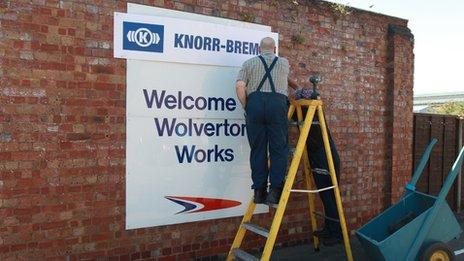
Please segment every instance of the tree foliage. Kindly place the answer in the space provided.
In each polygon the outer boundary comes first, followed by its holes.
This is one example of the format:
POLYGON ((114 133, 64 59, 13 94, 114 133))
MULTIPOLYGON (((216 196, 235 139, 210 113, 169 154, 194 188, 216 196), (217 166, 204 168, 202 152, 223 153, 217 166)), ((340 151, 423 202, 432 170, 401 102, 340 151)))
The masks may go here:
POLYGON ((456 115, 464 115, 464 102, 447 102, 449 103, 440 104, 442 105, 433 106, 432 109, 435 113, 443 114, 456 115))

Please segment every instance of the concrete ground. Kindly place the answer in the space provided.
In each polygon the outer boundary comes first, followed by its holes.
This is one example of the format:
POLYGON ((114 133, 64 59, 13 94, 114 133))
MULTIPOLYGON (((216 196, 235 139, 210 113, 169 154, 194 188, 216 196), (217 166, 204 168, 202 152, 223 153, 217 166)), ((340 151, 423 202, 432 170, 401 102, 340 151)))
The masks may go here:
MULTIPOLYGON (((315 252, 312 245, 307 244, 303 245, 290 247, 274 250, 271 260, 275 261, 279 260, 280 261, 311 260, 336 261, 345 260, 345 250, 342 243, 334 246, 326 247, 322 245, 319 252, 315 252)), ((354 260, 359 261, 370 260, 366 256, 358 240, 355 237, 351 238, 351 243, 353 254, 354 260)))
MULTIPOLYGON (((303 245, 284 248, 274 250, 271 260, 276 261, 314 260, 335 261, 346 260, 343 244, 327 247, 321 246, 320 251, 315 253, 312 245, 307 244, 303 245)), ((351 243, 354 261, 366 261, 370 260, 365 253, 361 245, 356 237, 351 237, 351 243)), ((461 236, 460 238, 449 243, 454 251, 458 251, 464 248, 464 236, 461 236)), ((464 231, 464 214, 462 213, 456 216, 464 231)), ((455 257, 455 260, 460 261, 464 261, 464 254, 460 254, 455 257)))

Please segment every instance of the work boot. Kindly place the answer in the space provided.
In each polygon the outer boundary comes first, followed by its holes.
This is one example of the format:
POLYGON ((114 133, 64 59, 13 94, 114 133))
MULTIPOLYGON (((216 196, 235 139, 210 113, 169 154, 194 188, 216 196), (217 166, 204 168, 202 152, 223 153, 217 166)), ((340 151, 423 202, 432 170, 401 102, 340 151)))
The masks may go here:
POLYGON ((342 236, 340 232, 331 232, 329 236, 321 239, 322 243, 326 246, 331 246, 339 244, 341 244, 343 240, 342 236))
POLYGON ((256 189, 254 191, 254 203, 257 204, 264 204, 266 200, 268 194, 267 192, 267 188, 265 187, 266 188, 256 189))
POLYGON ((280 199, 282 191, 282 188, 271 188, 268 195, 266 199, 266 202, 269 204, 279 204, 280 199))
POLYGON ((313 234, 315 237, 322 238, 327 238, 331 236, 331 231, 326 227, 322 228, 324 229, 314 231, 313 234))

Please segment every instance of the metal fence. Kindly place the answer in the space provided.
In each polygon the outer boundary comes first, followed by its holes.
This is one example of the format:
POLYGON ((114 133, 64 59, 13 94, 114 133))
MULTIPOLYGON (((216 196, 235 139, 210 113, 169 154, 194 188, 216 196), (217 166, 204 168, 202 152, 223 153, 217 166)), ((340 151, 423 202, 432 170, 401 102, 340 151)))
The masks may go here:
MULTIPOLYGON (((433 149, 431 156, 422 176, 417 184, 418 190, 433 195, 437 195, 440 190, 447 175, 463 143, 463 134, 464 136, 463 126, 464 118, 456 116, 419 113, 414 113, 414 119, 413 169, 419 162, 423 151, 432 138, 437 138, 438 142, 433 149)), ((461 202, 464 197, 461 192, 461 189, 464 184, 461 175, 463 170, 459 175, 448 195, 447 200, 450 206, 459 213, 461 209, 461 202)))

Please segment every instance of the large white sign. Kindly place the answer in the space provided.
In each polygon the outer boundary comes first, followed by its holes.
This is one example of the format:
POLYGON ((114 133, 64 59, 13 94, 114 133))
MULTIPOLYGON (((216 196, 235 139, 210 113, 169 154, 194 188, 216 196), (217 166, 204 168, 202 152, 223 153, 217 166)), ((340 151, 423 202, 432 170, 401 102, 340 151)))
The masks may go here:
POLYGON ((276 33, 267 32, 212 23, 156 16, 115 13, 114 15, 114 28, 115 32, 114 51, 115 57, 124 58, 159 61, 228 66, 241 66, 246 59, 259 54, 259 43, 262 38, 267 36, 279 41, 276 33))
MULTIPOLYGON (((126 228, 130 229, 243 215, 252 196, 248 146, 243 112, 235 95, 235 79, 241 64, 256 53, 244 54, 243 43, 257 43, 265 36, 278 37, 267 27, 250 25, 246 23, 197 15, 138 5, 129 4, 128 11, 139 14, 115 14, 115 55, 128 58, 127 63, 127 116, 126 145, 126 228), (176 34, 199 36, 213 39, 219 39, 220 51, 195 47, 195 39, 192 48, 176 47, 176 34), (229 52, 221 46, 231 39, 242 42, 242 52, 229 52)), ((258 207, 257 212, 266 212, 268 208, 258 207)))

